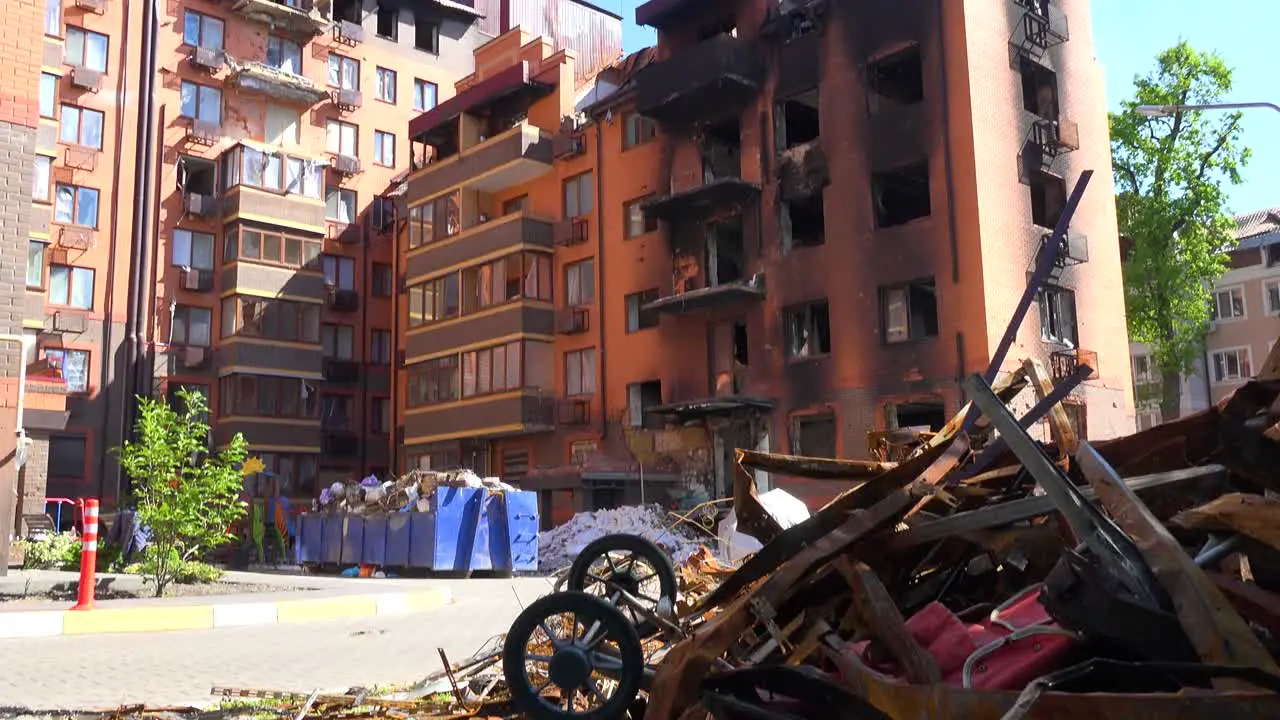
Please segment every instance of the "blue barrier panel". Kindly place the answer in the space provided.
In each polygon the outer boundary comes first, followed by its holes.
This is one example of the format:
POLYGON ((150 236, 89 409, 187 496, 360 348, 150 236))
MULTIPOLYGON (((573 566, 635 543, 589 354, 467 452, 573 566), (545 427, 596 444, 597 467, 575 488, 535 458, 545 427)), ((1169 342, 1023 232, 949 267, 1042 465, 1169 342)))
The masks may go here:
POLYGON ((345 565, 359 565, 362 561, 365 520, 363 516, 355 515, 348 515, 343 518, 342 528, 341 563, 345 565))
POLYGON ((472 543, 465 570, 472 571, 489 571, 495 569, 495 564, 491 550, 494 539, 491 532, 491 522, 502 517, 501 496, 482 489, 476 490, 475 507, 469 509, 474 514, 473 535, 472 543))
POLYGON ((387 520, 385 555, 385 565, 389 567, 408 567, 410 563, 411 535, 411 518, 419 513, 396 513, 389 516, 387 520))
POLYGON ((504 505, 509 558, 505 568, 517 572, 537 571, 538 567, 538 541, 539 519, 537 493, 527 491, 505 492, 504 505))
POLYGON ((429 569, 442 572, 463 571, 469 567, 479 512, 480 491, 470 488, 437 488, 433 500, 436 517, 434 532, 434 551, 429 569))
POLYGON ((436 511, 433 509, 424 513, 410 513, 408 567, 432 569, 435 561, 436 541, 436 511))
POLYGON ((321 563, 323 558, 323 538, 324 516, 307 514, 300 516, 298 526, 298 535, 295 541, 295 552, 298 564, 314 564, 321 563))
POLYGON ((343 516, 328 515, 323 517, 322 548, 321 563, 338 565, 341 561, 341 550, 343 531, 343 516))
POLYGON ((379 566, 387 565, 386 557, 387 553, 389 515, 375 515, 364 517, 364 534, 361 555, 361 563, 379 566))

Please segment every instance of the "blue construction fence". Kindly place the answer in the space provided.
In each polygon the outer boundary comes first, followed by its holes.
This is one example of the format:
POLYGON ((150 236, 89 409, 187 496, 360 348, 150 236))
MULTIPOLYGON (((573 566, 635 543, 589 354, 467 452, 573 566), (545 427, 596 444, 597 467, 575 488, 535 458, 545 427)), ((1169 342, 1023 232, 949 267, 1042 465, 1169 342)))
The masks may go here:
POLYGON ((440 487, 433 493, 428 510, 370 515, 338 514, 304 514, 299 517, 295 553, 299 565, 370 565, 385 568, 407 568, 441 572, 462 572, 479 571, 501 573, 537 571, 539 518, 536 492, 440 487))

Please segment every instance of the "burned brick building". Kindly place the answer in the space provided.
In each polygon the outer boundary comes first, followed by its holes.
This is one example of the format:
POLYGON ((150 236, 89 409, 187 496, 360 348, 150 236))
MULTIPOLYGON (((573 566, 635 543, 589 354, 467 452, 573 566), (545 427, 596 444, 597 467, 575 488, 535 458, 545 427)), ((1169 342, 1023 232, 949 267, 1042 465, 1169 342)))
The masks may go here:
MULTIPOLYGON (((659 31, 659 43, 606 70, 574 105, 555 125, 537 108, 520 118, 537 123, 549 151, 540 169, 481 202, 549 213, 547 237, 522 235, 551 259, 552 292, 519 302, 548 304, 546 320, 489 331, 493 341, 538 341, 540 388, 524 373, 506 392, 551 403, 536 424, 514 415, 467 428, 443 428, 495 472, 518 477, 554 510, 685 497, 697 485, 713 496, 729 489, 734 448, 748 447, 815 456, 866 457, 870 434, 904 428, 938 428, 964 404, 959 379, 990 364, 1023 293, 1034 256, 1049 235, 1082 171, 1095 170, 1049 284, 1015 332, 1005 369, 1033 357, 1057 377, 1071 375, 1082 360, 1095 370, 1066 403, 1080 435, 1101 439, 1133 430, 1133 415, 1102 76, 1094 59, 1087 0, 887 1, 652 0, 637 7, 636 20, 659 31)), ((817 503, 841 488, 763 477, 817 503)), ((484 188, 494 170, 473 163, 474 180, 455 181, 484 188)))

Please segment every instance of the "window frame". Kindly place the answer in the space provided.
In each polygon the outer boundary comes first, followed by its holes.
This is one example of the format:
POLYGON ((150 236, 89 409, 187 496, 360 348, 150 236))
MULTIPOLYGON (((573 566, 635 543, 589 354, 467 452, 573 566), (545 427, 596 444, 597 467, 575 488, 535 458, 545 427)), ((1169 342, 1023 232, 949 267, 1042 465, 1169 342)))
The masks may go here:
POLYGON ((105 127, 105 112, 69 103, 61 103, 59 117, 59 143, 99 151, 103 150, 105 127), (85 127, 84 118, 86 114, 92 117, 96 116, 99 126, 98 144, 92 144, 85 141, 85 127), (76 137, 74 141, 67 139, 65 135, 67 124, 68 113, 72 113, 75 120, 76 137))
POLYGON ((457 271, 460 276, 459 285, 460 309, 459 316, 467 316, 492 308, 528 300, 547 302, 553 302, 553 285, 554 261, 551 255, 530 251, 518 251, 498 258, 465 267, 457 271), (512 293, 512 262, 517 263, 519 290, 512 293), (529 294, 529 281, 533 280, 533 293, 529 294), (483 292, 487 285, 488 295, 483 292))
POLYGON ((434 55, 440 55, 441 45, 441 23, 437 20, 426 17, 424 13, 414 13, 414 40, 413 45, 414 49, 434 55), (430 47, 425 47, 419 44, 420 34, 423 28, 429 28, 430 34, 430 47))
POLYGON ((391 264, 374 262, 371 269, 371 290, 373 297, 390 298, 395 295, 394 268, 391 264))
POLYGON ((468 351, 460 353, 461 383, 460 396, 465 399, 494 395, 516 391, 523 389, 525 377, 524 356, 524 343, 518 340, 468 351), (487 373, 481 374, 482 358, 487 362, 487 373), (511 379, 514 364, 515 378, 511 379), (469 378, 472 384, 469 389, 468 382, 469 378))
POLYGON ((320 328, 320 334, 321 354, 322 358, 341 361, 355 361, 357 344, 355 326, 350 324, 323 322, 320 328))
POLYGON ((35 154, 32 193, 33 202, 48 204, 52 203, 53 197, 53 170, 54 158, 46 155, 35 154), (39 182, 41 178, 41 167, 43 167, 43 183, 39 182))
POLYGON ((415 283, 407 288, 406 293, 408 300, 408 328, 416 328, 436 324, 462 316, 462 280, 460 272, 456 271, 415 283), (419 296, 416 303, 421 310, 421 316, 415 320, 414 314, 415 296, 419 296), (449 295, 452 280, 452 299, 449 295))
POLYGON ((392 132, 380 130, 374 130, 374 156, 373 163, 379 166, 391 168, 395 168, 396 158, 396 135, 392 132), (386 153, 386 143, 390 141, 390 156, 389 160, 385 157, 386 153))
POLYGON ((171 252, 171 266, 203 271, 212 271, 216 262, 216 236, 212 233, 179 227, 174 229, 170 240, 173 245, 171 252), (195 264, 197 239, 203 240, 207 239, 209 263, 208 267, 199 266, 195 264), (186 254, 191 263, 179 263, 179 257, 178 247, 184 244, 185 237, 186 254))
POLYGON ((460 355, 455 353, 429 359, 409 365, 406 369, 406 408, 413 409, 456 402, 462 398, 462 376, 460 355))
POLYGON ((67 183, 55 183, 54 192, 54 222, 58 224, 97 230, 101 217, 101 209, 100 205, 101 195, 99 189, 67 183), (71 188, 72 195, 71 220, 63 220, 58 217, 57 200, 59 188, 71 188), (78 222, 80 210, 82 203, 82 192, 87 193, 92 193, 94 197, 94 216, 92 225, 88 225, 78 222))
POLYGON ((563 362, 565 398, 573 398, 594 396, 597 391, 598 377, 598 368, 596 347, 589 347, 565 352, 563 362), (573 392, 573 387, 570 380, 574 373, 578 376, 577 392, 573 392), (590 373, 586 372, 588 363, 590 367, 590 373))
POLYGON ((656 217, 652 217, 644 213, 643 205, 654 198, 654 194, 648 194, 625 202, 623 210, 624 232, 624 239, 629 240, 645 236, 657 232, 660 228, 659 222, 656 217), (637 218, 633 217, 633 213, 639 213, 639 230, 637 231, 635 222, 637 218))
POLYGON ((414 104, 413 109, 418 112, 425 112, 434 108, 439 103, 439 87, 437 83, 419 78, 414 78, 414 96, 413 100, 414 104), (427 102, 427 91, 429 88, 431 92, 431 96, 430 103, 427 102))
POLYGON ((392 105, 396 105, 398 100, 398 74, 396 70, 390 68, 379 66, 375 66, 375 82, 376 86, 375 97, 376 100, 392 105), (389 96, 384 96, 384 78, 389 76, 390 80, 389 88, 390 88, 389 96))
POLYGON ((330 53, 326 62, 326 82, 329 87, 341 90, 360 91, 360 60, 337 53, 330 53), (349 87, 345 84, 347 76, 344 70, 349 66, 354 66, 354 73, 350 76, 354 78, 354 86, 349 87), (333 83, 332 78, 332 72, 336 58, 338 69, 338 83, 333 83))
POLYGON ((390 7, 385 8, 380 4, 376 7, 375 16, 375 36, 384 39, 394 41, 398 40, 399 18, 399 12, 398 8, 390 7), (384 13, 389 13, 391 21, 391 34, 387 35, 380 32, 380 27, 384 13))
POLYGON ((1280 315, 1280 279, 1263 280, 1262 287, 1263 302, 1262 306, 1268 315, 1280 315), (1276 288, 1278 302, 1273 305, 1271 301, 1271 289, 1276 288))
POLYGON ((221 51, 225 50, 225 21, 220 18, 190 9, 184 9, 183 26, 183 40, 182 44, 187 46, 221 51), (216 46, 205 45, 206 21, 221 26, 220 39, 216 46), (195 43, 190 42, 186 36, 187 16, 194 16, 197 20, 197 37, 195 43))
POLYGON ((302 390, 305 385, 311 385, 306 379, 244 373, 236 373, 219 378, 219 418, 238 417, 280 417, 303 420, 318 420, 321 416, 321 405, 318 392, 312 384, 312 391, 304 396, 302 390), (286 401, 289 396, 296 398, 296 402, 286 401))
POLYGON ((1247 319, 1248 315, 1247 308, 1247 299, 1243 285, 1227 285, 1229 286, 1215 287, 1212 291, 1214 312, 1212 318, 1214 322, 1236 322, 1247 319), (1221 296, 1226 295, 1232 300, 1236 299, 1232 295, 1238 293, 1240 309, 1240 314, 1234 314, 1234 304, 1232 308, 1233 314, 1227 317, 1220 315, 1222 306, 1220 302, 1221 296))
POLYGON ((45 4, 43 20, 43 30, 45 35, 49 37, 62 38, 65 32, 65 28, 63 24, 63 13, 62 0, 46 0, 45 4), (56 29, 56 33, 50 31, 56 29))
POLYGON ((1037 294, 1037 304, 1040 310, 1041 324, 1041 338, 1043 342, 1074 347, 1079 347, 1079 324, 1075 290, 1061 286, 1045 284, 1037 294), (1071 316, 1069 328, 1063 328, 1059 330, 1069 330, 1070 336, 1055 332, 1051 326, 1054 319, 1055 311, 1058 322, 1062 322, 1062 308, 1055 304, 1065 297, 1070 299, 1071 316), (1051 303, 1047 307, 1046 302, 1051 303))
POLYGON ((1215 349, 1209 352, 1209 372, 1212 385, 1217 386, 1238 384, 1247 381, 1252 375, 1253 364, 1252 359, 1252 347, 1246 345, 1215 349), (1231 376, 1226 374, 1226 358, 1229 354, 1237 357, 1237 375, 1231 376), (1221 367, 1225 373, 1220 378, 1218 373, 1220 356, 1224 358, 1221 367))
POLYGON ((41 76, 38 99, 38 113, 41 118, 57 120, 59 109, 58 97, 59 84, 62 77, 54 73, 42 72, 41 76))
POLYGON ((369 336, 368 359, 369 364, 386 367, 392 365, 393 349, 392 335, 390 330, 382 328, 371 328, 369 336))
POLYGON ((325 189, 325 217, 326 221, 349 226, 355 224, 359 215, 357 207, 358 195, 356 190, 335 185, 328 185, 325 189), (345 218, 336 216, 343 206, 342 200, 349 197, 350 201, 346 206, 350 208, 350 218, 345 218), (336 196, 334 216, 330 215, 330 196, 336 196))
POLYGON ((390 435, 394 422, 391 413, 392 404, 390 397, 371 397, 370 404, 369 428, 373 435, 390 435))
POLYGON ((446 240, 461 232, 461 190, 454 190, 431 198, 409 208, 407 240, 408 249, 412 250, 446 240), (437 216, 443 217, 444 222, 436 221, 437 216), (431 218, 425 218, 429 209, 431 218))
POLYGON ((45 291, 47 286, 48 260, 48 251, 50 243, 42 240, 28 239, 27 261, 25 282, 28 290, 45 291), (31 283, 33 266, 32 262, 33 258, 37 258, 39 280, 37 284, 31 283))
POLYGON ((595 305, 597 294, 596 290, 595 257, 584 258, 564 265, 564 284, 565 306, 570 308, 591 307, 595 305), (577 280, 578 296, 575 301, 572 290, 575 286, 572 280, 574 274, 578 276, 577 280))
POLYGON ((326 133, 326 152, 335 155, 353 157, 359 157, 359 125, 334 118, 328 118, 325 125, 326 133), (350 152, 344 152, 346 143, 344 133, 350 129, 350 139, 351 143, 350 152), (337 149, 333 148, 332 138, 336 138, 337 149))
POLYGON ((56 364, 67 387, 68 394, 87 394, 91 391, 92 385, 90 381, 92 366, 92 351, 79 348, 43 346, 39 350, 39 355, 48 365, 54 365, 49 356, 61 356, 61 360, 56 364), (68 356, 75 356, 83 359, 84 374, 82 387, 78 387, 67 381, 67 376, 64 370, 67 364, 66 360, 68 356))
POLYGON ((660 298, 660 289, 655 287, 627 294, 624 298, 626 317, 624 326, 626 334, 631 334, 658 327, 660 320, 660 314, 655 311, 643 311, 643 306, 660 298), (634 305, 634 322, 633 324, 633 303, 634 305))
POLYGON ((96 71, 105 75, 109 64, 110 50, 110 36, 78 26, 67 25, 64 30, 64 55, 63 60, 64 64, 96 71), (89 40, 101 38, 102 45, 102 58, 101 67, 87 65, 85 61, 89 40), (69 53, 72 43, 72 36, 80 33, 80 55, 79 62, 74 62, 69 53))
POLYGON ((323 254, 321 258, 321 270, 326 285, 331 285, 341 291, 356 291, 356 274, 357 264, 355 258, 349 256, 332 254, 323 254), (348 271, 345 276, 350 279, 349 283, 343 283, 344 270, 348 271), (329 277, 333 278, 331 283, 329 277))
POLYGON ((211 308, 194 305, 176 304, 172 310, 169 338, 169 344, 173 346, 207 348, 212 347, 214 327, 213 312, 211 308), (198 315, 203 312, 207 328, 207 339, 202 343, 192 341, 193 314, 198 315), (182 341, 175 340, 180 319, 184 337, 182 341))
POLYGON ((69 480, 84 480, 88 473, 88 466, 89 443, 86 435, 60 433, 51 434, 49 441, 50 461, 47 466, 48 479, 69 480), (81 468, 79 473, 75 475, 65 474, 61 472, 68 458, 73 458, 78 452, 81 459, 81 468), (68 441, 77 444, 76 452, 69 452, 65 445, 68 441))
POLYGON ((263 65, 284 73, 300 77, 304 76, 304 68, 303 63, 304 49, 303 44, 289 37, 269 33, 264 51, 263 65), (286 50, 296 50, 296 69, 291 71, 285 68, 289 55, 286 50), (278 64, 271 63, 272 47, 273 42, 277 46, 278 64))
POLYGON ((270 152, 240 144, 225 152, 218 167, 220 186, 224 191, 237 187, 248 187, 259 191, 282 196, 296 195, 323 200, 327 163, 320 163, 310 158, 284 152, 270 152), (253 161, 256 155, 263 167, 258 171, 258 183, 247 173, 246 164, 253 161), (290 169, 296 164, 301 167, 297 176, 299 189, 294 189, 290 182, 290 169), (275 165, 279 171, 274 178, 267 178, 271 158, 279 158, 275 165), (278 179, 278 187, 268 184, 278 179), (312 166, 308 172, 308 162, 312 166))
POLYGON ((239 295, 231 295, 221 299, 221 312, 218 331, 220 338, 226 339, 234 337, 314 344, 320 344, 320 305, 239 295), (285 333, 280 320, 287 313, 294 315, 293 324, 295 331, 292 335, 285 333), (256 310, 253 317, 247 317, 246 309, 252 305, 256 310))
POLYGON ((184 79, 180 83, 180 91, 179 116, 192 121, 205 122, 221 126, 223 118, 223 106, 224 96, 221 88, 184 79), (202 109, 206 104, 203 96, 205 92, 212 93, 216 98, 216 120, 207 119, 202 109), (184 94, 182 90, 186 85, 194 88, 194 106, 193 111, 190 115, 181 99, 184 94))
POLYGON ((656 122, 638 113, 633 112, 627 114, 624 118, 622 132, 622 150, 625 151, 646 145, 654 141, 657 136, 658 127, 656 122), (633 120, 638 127, 632 128, 633 120), (637 130, 633 137, 633 129, 637 130))
POLYGON ((938 337, 941 331, 940 322, 938 315, 937 288, 936 278, 929 277, 881 287, 879 291, 880 313, 880 329, 884 345, 895 345, 928 340, 938 337), (920 335, 915 333, 914 315, 912 311, 911 296, 914 287, 933 285, 935 329, 931 335, 927 328, 921 329, 920 335), (895 292, 902 292, 907 321, 906 336, 895 339, 890 337, 890 319, 889 315, 890 295, 895 292))
POLYGON ((589 217, 594 211, 595 196, 594 177, 594 170, 589 170, 565 179, 562 183, 562 191, 561 196, 563 219, 570 220, 589 217), (573 202, 575 213, 570 212, 570 187, 576 188, 575 196, 573 202), (584 196, 584 186, 586 195, 584 196))
POLYGON ((832 457, 838 457, 840 450, 840 432, 838 415, 832 408, 814 411, 804 411, 791 414, 788 419, 788 452, 793 455, 797 455, 809 457, 817 457, 814 452, 821 453, 823 449, 813 451, 805 448, 803 440, 803 425, 829 421, 832 426, 832 457))
POLYGON ((291 234, 280 231, 236 224, 224 231, 223 238, 223 262, 248 262, 297 270, 318 271, 323 253, 323 241, 312 237, 291 234), (259 249, 257 257, 245 255, 243 237, 247 233, 257 233, 259 249), (265 250, 268 244, 267 237, 277 238, 280 250, 277 258, 264 258, 265 250), (292 242, 298 243, 299 264, 288 263, 288 245, 292 242))
POLYGON ((830 319, 830 303, 828 298, 820 298, 784 308, 783 313, 785 347, 784 351, 786 362, 801 362, 828 357, 833 353, 834 345, 830 319), (813 335, 817 338, 821 338, 814 310, 819 307, 826 307, 827 326, 826 330, 827 348, 802 352, 796 345, 798 339, 795 335, 797 327, 793 318, 803 316, 803 324, 807 332, 813 335))
POLYGON ((84 311, 91 311, 94 306, 96 287, 96 268, 59 263, 49 263, 48 268, 46 296, 47 303, 51 306, 74 309, 84 311), (59 301, 52 296, 55 270, 65 270, 67 275, 66 286, 66 296, 59 301), (74 303, 78 288, 85 278, 87 273, 89 288, 89 301, 87 305, 79 305, 74 303))

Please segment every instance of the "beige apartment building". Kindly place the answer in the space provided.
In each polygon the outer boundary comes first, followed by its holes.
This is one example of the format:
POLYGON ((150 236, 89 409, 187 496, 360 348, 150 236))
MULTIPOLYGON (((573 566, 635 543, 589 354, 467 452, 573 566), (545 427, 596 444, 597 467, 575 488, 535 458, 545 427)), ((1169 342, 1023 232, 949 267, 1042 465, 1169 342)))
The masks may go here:
MULTIPOLYGON (((1280 334, 1280 206, 1236 217, 1238 246, 1230 253, 1230 268, 1215 284, 1212 300, 1212 318, 1203 356, 1197 360, 1192 372, 1183 378, 1181 415, 1196 412, 1222 400, 1252 376, 1257 366, 1264 361, 1280 334)), ((1160 379, 1149 346, 1131 342, 1131 357, 1139 429, 1160 423, 1158 383, 1160 379)))

